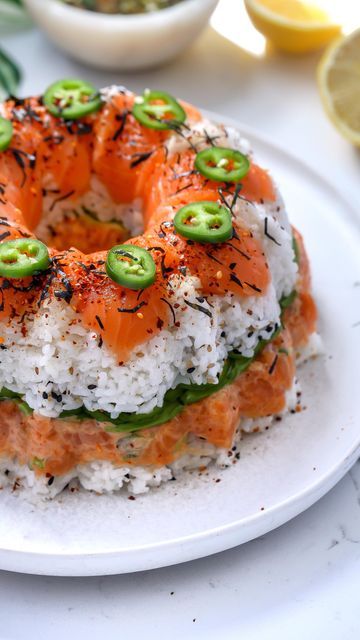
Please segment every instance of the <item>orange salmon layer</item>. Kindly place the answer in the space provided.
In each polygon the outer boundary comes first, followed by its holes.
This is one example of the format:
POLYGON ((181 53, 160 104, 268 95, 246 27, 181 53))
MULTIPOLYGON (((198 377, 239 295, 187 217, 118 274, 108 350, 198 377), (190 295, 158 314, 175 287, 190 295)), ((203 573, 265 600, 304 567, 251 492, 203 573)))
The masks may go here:
POLYGON ((27 464, 39 475, 50 477, 64 474, 77 465, 95 461, 109 461, 116 465, 156 467, 171 463, 185 453, 197 454, 196 447, 188 436, 195 435, 218 447, 230 449, 241 418, 259 418, 280 413, 286 407, 286 393, 293 384, 295 372, 295 355, 297 350, 306 344, 309 337, 316 329, 316 308, 308 288, 310 283, 307 260, 299 234, 295 232, 298 243, 301 247, 299 293, 293 304, 285 312, 285 328, 233 383, 203 400, 188 406, 172 420, 159 426, 141 430, 135 434, 119 434, 106 431, 112 425, 90 419, 78 420, 73 418, 53 419, 34 414, 25 416, 14 402, 5 400, 1 403, 0 422, 0 457, 15 459, 22 464, 27 464))
MULTIPOLYGON (((74 203, 90 190, 91 178, 95 176, 107 190, 115 204, 128 204, 139 198, 143 201, 144 234, 129 239, 129 231, 117 223, 101 224, 85 215, 76 216, 53 227, 50 248, 51 265, 45 272, 13 282, 0 277, 0 321, 20 324, 26 336, 26 322, 36 315, 44 302, 55 299, 71 306, 83 326, 98 333, 100 343, 106 345, 122 365, 135 349, 175 321, 168 284, 171 277, 198 276, 203 295, 224 295, 230 292, 241 298, 265 295, 271 277, 262 245, 241 222, 233 220, 233 238, 220 244, 203 244, 190 241, 176 233, 172 220, 179 208, 193 202, 208 200, 224 204, 224 197, 231 196, 236 203, 239 194, 232 185, 210 181, 194 169, 196 150, 191 146, 171 156, 165 144, 171 132, 146 128, 132 116, 134 95, 121 89, 107 100, 99 112, 73 122, 54 117, 46 110, 41 98, 9 99, 1 107, 1 115, 12 121, 13 135, 9 148, 0 153, 0 241, 34 236, 42 218, 44 199, 53 198, 48 213, 52 213, 61 202, 74 203), (150 250, 156 266, 156 281, 141 292, 119 286, 108 277, 104 267, 108 248, 123 241, 150 250)), ((277 414, 286 407, 286 393, 294 382, 296 350, 304 346, 316 327, 316 308, 310 292, 309 265, 300 235, 294 230, 300 256, 297 297, 283 315, 283 330, 235 381, 202 401, 187 406, 172 420, 159 426, 123 434, 110 432, 111 424, 90 419, 48 418, 37 414, 25 415, 14 400, 2 400, 0 415, 0 457, 13 459, 48 477, 63 475, 77 465, 101 460, 127 466, 158 466, 170 463, 185 453, 196 452, 196 435, 217 447, 231 447, 240 418, 254 418, 277 414)), ((250 170, 241 181, 241 198, 256 203, 275 203, 276 196, 270 175, 250 159, 250 170)), ((192 106, 182 103, 190 123, 200 120, 200 114, 192 106)))
MULTIPOLYGON (((142 198, 145 233, 141 236, 129 239, 129 233, 119 225, 99 223, 85 215, 50 226, 52 267, 50 272, 32 279, 24 278, 14 287, 0 277, 1 294, 0 319, 29 317, 36 312, 44 299, 62 298, 72 306, 84 326, 99 333, 101 339, 123 363, 138 345, 152 338, 171 323, 173 318, 169 305, 163 300, 169 297, 167 285, 170 277, 189 273, 199 277, 203 294, 224 294, 229 291, 241 297, 263 295, 270 281, 269 269, 261 245, 250 232, 234 221, 234 237, 226 243, 204 245, 187 240, 176 233, 173 226, 174 215, 181 206, 201 200, 222 201, 224 194, 232 196, 235 186, 211 181, 194 169, 196 151, 190 147, 179 153, 169 155, 165 144, 171 132, 145 128, 131 114, 135 96, 125 91, 121 91, 106 102, 100 111, 78 121, 70 122, 52 116, 43 105, 41 98, 8 99, 2 107, 2 115, 11 120, 14 132, 10 147, 0 155, 0 240, 33 236, 42 217, 44 198, 51 199, 48 214, 56 213, 58 205, 66 200, 70 204, 90 190, 91 177, 95 176, 105 186, 115 203, 126 204, 142 198), (138 304, 138 293, 118 285, 108 278, 103 267, 107 251, 112 245, 125 242, 148 248, 156 262, 157 272, 156 282, 145 290, 141 300, 141 313, 130 313, 138 304)), ((276 198, 271 178, 266 171, 251 161, 249 172, 241 181, 241 197, 256 202, 273 202, 276 198)), ((201 118, 193 106, 183 104, 192 124, 201 118)))
POLYGON ((185 453, 196 453, 196 447, 187 443, 190 434, 203 438, 217 447, 230 448, 241 417, 260 417, 281 412, 285 405, 285 393, 292 385, 295 369, 291 334, 285 328, 276 339, 266 347, 260 357, 233 383, 205 399, 187 407, 176 417, 167 423, 131 434, 117 434, 105 430, 112 425, 91 419, 77 420, 72 418, 54 419, 34 414, 30 416, 25 416, 13 401, 2 401, 0 419, 0 456, 14 458, 21 464, 28 464, 37 474, 62 475, 77 465, 95 461, 108 461, 120 466, 161 466, 172 462, 185 453))

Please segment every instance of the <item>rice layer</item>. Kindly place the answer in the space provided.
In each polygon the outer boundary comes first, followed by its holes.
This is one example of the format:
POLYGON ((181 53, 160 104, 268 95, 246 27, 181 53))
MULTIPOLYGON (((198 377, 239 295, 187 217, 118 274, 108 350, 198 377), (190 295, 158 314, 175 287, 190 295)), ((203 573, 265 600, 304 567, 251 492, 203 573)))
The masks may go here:
MULTIPOLYGON (((171 300, 181 305, 176 314, 177 326, 171 325, 157 336, 137 348, 130 359, 120 367, 112 352, 104 344, 100 349, 97 334, 84 328, 73 310, 62 300, 45 302, 37 315, 20 324, 16 319, 0 326, 4 349, 0 353, 0 385, 21 394, 32 409, 45 416, 56 417, 63 411, 84 406, 89 410, 105 410, 115 419, 121 412, 146 413, 161 405, 166 391, 182 382, 199 384, 216 382, 228 353, 235 348, 245 356, 251 357, 260 338, 269 339, 280 322, 279 299, 291 292, 296 282, 297 270, 292 243, 292 235, 282 200, 279 195, 276 202, 258 204, 239 199, 233 210, 236 218, 244 224, 262 244, 271 273, 271 282, 264 295, 242 298, 229 294, 223 296, 210 296, 201 304, 211 312, 211 318, 183 304, 184 300, 195 303, 201 292, 199 279, 191 276, 170 278, 168 286, 173 292, 171 300)), ((85 205, 96 213, 100 220, 119 219, 134 234, 141 230, 140 201, 130 206, 115 205, 97 178, 93 178, 90 191, 75 203, 61 202, 55 213, 50 211, 50 199, 45 206, 45 213, 39 228, 44 236, 51 216, 62 216, 85 205)), ((216 136, 218 145, 225 144, 249 153, 249 144, 234 130, 203 121, 192 128, 188 135, 201 148, 202 141, 206 144, 207 135, 216 136)), ((170 153, 177 153, 187 143, 174 132, 168 143, 170 153)))
MULTIPOLYGON (((240 459, 241 441, 246 434, 257 433, 270 429, 274 421, 284 416, 290 411, 294 412, 300 405, 300 385, 296 379, 286 395, 286 406, 281 414, 252 419, 242 419, 230 450, 218 448, 202 439, 190 435, 188 452, 170 465, 154 468, 118 466, 106 461, 97 461, 77 466, 65 475, 53 477, 39 476, 26 465, 21 465, 15 461, 4 458, 0 460, 0 489, 10 489, 15 495, 35 504, 40 504, 59 495, 65 488, 69 491, 90 490, 99 494, 124 491, 132 495, 140 495, 166 482, 175 480, 187 471, 204 471, 211 463, 217 468, 223 469, 235 463, 240 459)), ((299 353, 297 362, 301 363, 323 351, 320 336, 315 333, 310 336, 308 344, 299 353)))

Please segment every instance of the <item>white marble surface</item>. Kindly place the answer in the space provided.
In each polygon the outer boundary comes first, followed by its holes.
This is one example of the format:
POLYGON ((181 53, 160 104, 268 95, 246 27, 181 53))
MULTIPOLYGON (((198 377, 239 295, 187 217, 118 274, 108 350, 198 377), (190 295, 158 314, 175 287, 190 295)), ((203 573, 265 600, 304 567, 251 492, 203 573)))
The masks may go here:
MULTIPOLYGON (((312 508, 288 524, 262 538, 238 548, 209 558, 171 568, 126 576, 88 579, 59 579, 0 573, 0 640, 84 638, 88 639, 130 637, 164 638, 171 633, 172 640, 187 638, 266 640, 321 640, 358 640, 360 631, 359 603, 360 570, 360 464, 358 463, 335 489, 312 508)), ((78 75, 102 85, 114 82, 126 84, 136 91, 148 86, 163 88, 203 107, 237 118, 262 131, 306 159, 309 164, 323 172, 358 202, 360 154, 339 137, 323 114, 314 79, 317 54, 296 59, 270 54, 264 59, 248 54, 209 28, 190 51, 169 66, 133 76, 97 73, 65 58, 34 31, 4 37, 1 42, 22 63, 25 73, 23 92, 28 93, 39 91, 55 77, 78 75)), ((246 27, 239 21, 239 37, 246 27)), ((223 0, 224 11, 229 5, 229 0, 223 0)))

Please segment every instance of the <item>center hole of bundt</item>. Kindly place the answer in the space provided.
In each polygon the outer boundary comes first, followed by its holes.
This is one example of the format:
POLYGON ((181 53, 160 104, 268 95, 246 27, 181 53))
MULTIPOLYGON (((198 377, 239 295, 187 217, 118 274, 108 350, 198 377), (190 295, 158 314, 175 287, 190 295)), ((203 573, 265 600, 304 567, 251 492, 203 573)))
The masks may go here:
MULTIPOLYGON (((44 192, 44 202, 42 219, 35 230, 36 236, 47 245, 59 251, 63 251, 73 247, 86 254, 109 249, 115 245, 121 244, 134 234, 134 229, 129 229, 126 224, 131 218, 131 205, 115 205, 97 184, 97 189, 76 198, 63 194, 55 189, 44 192)), ((139 219, 139 212, 136 213, 139 219)))

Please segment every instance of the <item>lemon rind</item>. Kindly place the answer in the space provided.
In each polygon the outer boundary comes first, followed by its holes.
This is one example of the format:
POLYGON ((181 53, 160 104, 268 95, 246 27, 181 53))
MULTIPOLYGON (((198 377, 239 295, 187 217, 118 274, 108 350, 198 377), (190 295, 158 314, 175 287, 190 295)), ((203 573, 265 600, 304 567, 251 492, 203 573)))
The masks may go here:
POLYGON ((356 146, 360 146, 360 130, 357 131, 348 126, 335 110, 331 94, 328 90, 326 78, 327 78, 327 72, 332 65, 331 63, 335 60, 336 54, 340 49, 345 40, 349 40, 359 32, 359 29, 351 34, 348 38, 344 37, 339 37, 328 47, 320 60, 317 69, 317 81, 321 100, 324 108, 329 118, 339 132, 349 141, 356 146))
POLYGON ((278 14, 264 7, 253 0, 245 0, 245 5, 260 16, 263 19, 276 25, 301 32, 306 31, 310 32, 315 31, 331 31, 335 29, 341 29, 340 25, 334 22, 305 22, 292 20, 278 14))

